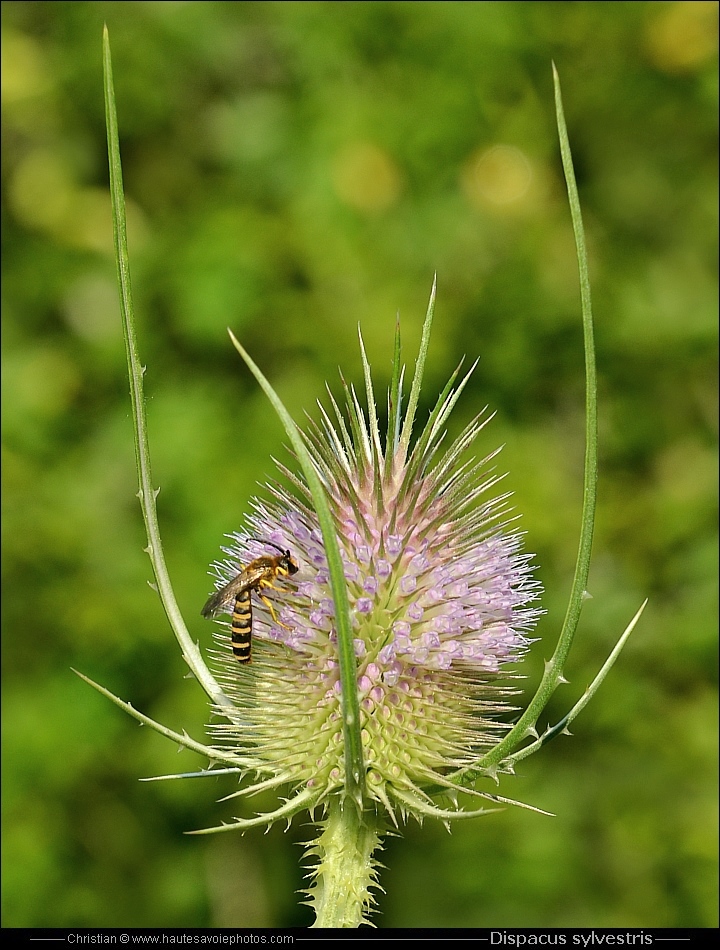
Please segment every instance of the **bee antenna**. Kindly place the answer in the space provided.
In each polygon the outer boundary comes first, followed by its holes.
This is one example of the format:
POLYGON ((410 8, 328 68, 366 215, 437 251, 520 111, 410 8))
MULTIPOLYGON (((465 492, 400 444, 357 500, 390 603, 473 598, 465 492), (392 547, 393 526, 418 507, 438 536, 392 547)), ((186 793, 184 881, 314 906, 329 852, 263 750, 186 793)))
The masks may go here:
POLYGON ((283 554, 287 553, 280 546, 271 541, 257 538, 253 537, 248 537, 247 540, 254 541, 260 544, 266 544, 270 545, 274 547, 283 554))

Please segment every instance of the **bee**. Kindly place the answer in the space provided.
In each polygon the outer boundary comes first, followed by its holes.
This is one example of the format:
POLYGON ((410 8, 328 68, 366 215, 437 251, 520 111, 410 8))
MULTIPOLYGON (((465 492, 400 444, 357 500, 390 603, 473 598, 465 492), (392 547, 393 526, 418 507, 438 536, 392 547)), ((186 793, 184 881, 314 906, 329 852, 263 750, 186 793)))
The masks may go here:
POLYGON ((228 609, 232 603, 231 638, 233 652, 238 661, 243 664, 251 663, 252 637, 252 609, 251 594, 254 590, 269 609, 274 621, 281 626, 286 626, 278 620, 271 602, 261 591, 268 589, 278 589, 273 582, 278 577, 287 577, 296 573, 299 569, 289 550, 284 550, 271 542, 259 542, 270 544, 280 552, 278 555, 265 555, 254 559, 232 580, 208 599, 201 612, 203 617, 210 618, 228 609))

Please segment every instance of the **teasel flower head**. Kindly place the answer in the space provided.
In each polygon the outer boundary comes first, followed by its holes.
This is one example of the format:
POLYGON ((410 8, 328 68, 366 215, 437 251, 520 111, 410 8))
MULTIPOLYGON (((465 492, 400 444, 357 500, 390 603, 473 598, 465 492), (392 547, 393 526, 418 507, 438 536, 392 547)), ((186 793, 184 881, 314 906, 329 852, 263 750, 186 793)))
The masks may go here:
MULTIPOLYGON (((320 423, 309 422, 302 438, 328 501, 341 558, 350 614, 364 777, 364 803, 397 823, 398 817, 436 815, 446 820, 462 812, 437 804, 458 789, 452 776, 472 767, 504 732, 513 666, 524 656, 539 611, 535 605, 539 591, 508 505, 509 494, 500 492, 494 451, 477 461, 468 456, 492 415, 484 408, 449 445, 445 445, 447 422, 474 368, 463 377, 456 371, 439 397, 423 430, 411 445, 410 436, 419 390, 414 385, 406 414, 401 410, 402 375, 397 362, 388 397, 388 432, 381 440, 370 373, 361 338, 368 407, 366 415, 353 387, 345 386, 345 414, 330 394, 328 411, 320 407, 320 423)), ((287 815, 293 805, 322 806, 345 787, 347 766, 336 610, 323 536, 306 480, 280 465, 290 488, 270 485, 271 501, 256 501, 244 529, 230 536, 224 559, 214 565, 217 588, 227 585, 254 558, 289 550, 299 571, 261 592, 273 609, 253 593, 253 663, 241 666, 233 656, 225 621, 218 632, 218 680, 238 711, 213 728, 215 739, 246 758, 259 780, 249 790, 291 786, 287 815)))

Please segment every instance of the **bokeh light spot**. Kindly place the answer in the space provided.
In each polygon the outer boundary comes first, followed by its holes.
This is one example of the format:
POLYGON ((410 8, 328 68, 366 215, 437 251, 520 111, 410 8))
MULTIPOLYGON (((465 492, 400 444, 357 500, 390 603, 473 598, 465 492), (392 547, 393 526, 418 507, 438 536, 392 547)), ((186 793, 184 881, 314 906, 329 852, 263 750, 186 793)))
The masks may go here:
POLYGON ((336 155, 332 165, 332 179, 335 192, 342 202, 363 213, 377 213, 385 211, 398 201, 402 188, 402 179, 399 169, 389 154, 378 146, 368 142, 354 142, 347 146, 336 155))
POLYGON ((646 31, 645 44, 648 55, 652 63, 661 70, 670 73, 691 72, 716 53, 718 46, 718 3, 704 0, 687 0, 687 2, 676 2, 650 21, 646 31))
POLYGON ((0 88, 3 105, 8 105, 46 94, 51 86, 48 71, 45 66, 40 45, 32 38, 14 30, 3 29, 1 64, 2 68, 0 88))
POLYGON ((513 146, 498 144, 490 148, 477 151, 466 164, 461 174, 461 184, 467 198, 474 207, 484 210, 490 207, 497 209, 509 209, 513 206, 518 206, 528 194, 533 177, 532 165, 524 153, 519 149, 513 146))

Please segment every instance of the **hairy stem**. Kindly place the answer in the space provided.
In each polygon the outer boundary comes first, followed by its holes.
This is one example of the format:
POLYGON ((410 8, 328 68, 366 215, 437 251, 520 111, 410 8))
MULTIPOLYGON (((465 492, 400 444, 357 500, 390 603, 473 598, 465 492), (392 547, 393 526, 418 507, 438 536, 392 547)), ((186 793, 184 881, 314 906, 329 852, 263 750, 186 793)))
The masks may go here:
POLYGON ((374 814, 359 811, 351 800, 335 795, 331 801, 327 816, 321 824, 322 831, 319 838, 310 844, 308 852, 316 862, 313 884, 309 890, 311 905, 317 914, 313 928, 355 928, 367 922, 367 913, 374 901, 370 888, 376 884, 376 861, 371 857, 380 843, 379 822, 374 814))

